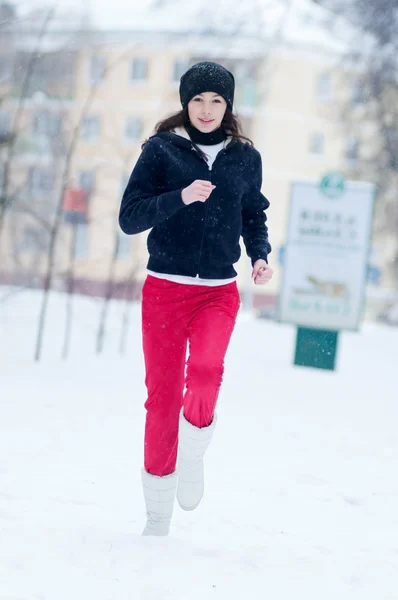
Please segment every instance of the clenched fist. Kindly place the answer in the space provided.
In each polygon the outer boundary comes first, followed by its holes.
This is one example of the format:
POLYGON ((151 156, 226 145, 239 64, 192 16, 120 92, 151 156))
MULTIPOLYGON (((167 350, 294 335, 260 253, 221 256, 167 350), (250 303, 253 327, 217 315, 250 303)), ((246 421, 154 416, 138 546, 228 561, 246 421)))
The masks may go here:
POLYGON ((196 180, 191 184, 182 190, 181 196, 184 204, 187 205, 197 201, 204 202, 206 201, 216 186, 212 185, 211 181, 203 180, 196 180))
POLYGON ((253 279, 255 284, 260 285, 264 284, 271 280, 273 275, 273 271, 271 267, 267 264, 265 260, 259 258, 255 263, 253 267, 252 274, 253 279))

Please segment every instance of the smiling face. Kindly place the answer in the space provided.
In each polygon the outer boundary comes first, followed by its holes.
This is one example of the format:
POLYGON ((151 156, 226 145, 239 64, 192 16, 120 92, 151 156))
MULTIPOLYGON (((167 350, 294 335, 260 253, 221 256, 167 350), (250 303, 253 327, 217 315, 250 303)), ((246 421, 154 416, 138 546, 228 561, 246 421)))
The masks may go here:
POLYGON ((188 111, 190 122, 195 128, 204 133, 209 133, 219 128, 223 119, 227 107, 227 103, 223 97, 213 92, 204 92, 193 97, 188 104, 188 111))

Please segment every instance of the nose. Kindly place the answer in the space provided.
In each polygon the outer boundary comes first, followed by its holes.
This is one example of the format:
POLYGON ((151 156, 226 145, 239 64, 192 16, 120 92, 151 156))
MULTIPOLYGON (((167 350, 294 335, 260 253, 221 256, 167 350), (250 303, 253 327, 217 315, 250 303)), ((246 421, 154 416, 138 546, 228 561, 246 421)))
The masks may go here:
POLYGON ((206 103, 204 103, 203 108, 203 114, 206 115, 210 115, 211 113, 211 105, 206 103))

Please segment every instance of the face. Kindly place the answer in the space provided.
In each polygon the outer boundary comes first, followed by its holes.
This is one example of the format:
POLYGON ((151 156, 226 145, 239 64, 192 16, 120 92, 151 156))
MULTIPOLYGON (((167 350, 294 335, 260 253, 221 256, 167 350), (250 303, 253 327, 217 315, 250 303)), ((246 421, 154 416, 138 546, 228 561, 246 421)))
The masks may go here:
POLYGON ((188 104, 188 112, 190 121, 193 126, 200 131, 205 133, 209 133, 219 128, 223 119, 227 106, 225 99, 221 96, 212 92, 204 92, 193 97, 188 104))

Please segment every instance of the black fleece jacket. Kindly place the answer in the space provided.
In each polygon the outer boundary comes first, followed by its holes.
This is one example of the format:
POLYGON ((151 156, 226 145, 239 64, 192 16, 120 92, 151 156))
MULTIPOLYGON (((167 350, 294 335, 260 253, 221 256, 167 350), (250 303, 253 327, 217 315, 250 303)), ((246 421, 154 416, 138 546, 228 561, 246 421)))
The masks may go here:
POLYGON ((262 172, 261 157, 258 151, 248 144, 233 139, 217 156, 210 170, 206 162, 193 145, 191 141, 171 132, 153 135, 146 143, 131 175, 122 199, 119 217, 120 228, 127 234, 136 234, 152 228, 148 238, 149 261, 147 268, 156 272, 212 279, 224 279, 233 277, 237 274, 233 266, 241 255, 239 241, 241 235, 252 264, 259 258, 266 260, 271 248, 268 239, 265 210, 270 202, 261 194, 262 172), (209 180, 216 186, 206 202, 195 202, 187 206, 182 202, 181 191, 196 179, 209 180))

